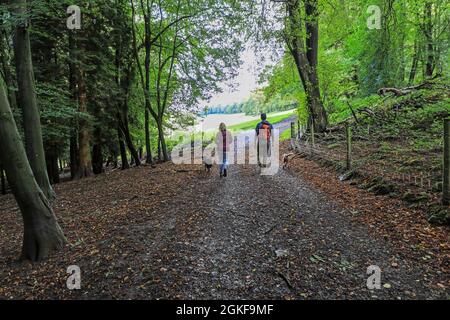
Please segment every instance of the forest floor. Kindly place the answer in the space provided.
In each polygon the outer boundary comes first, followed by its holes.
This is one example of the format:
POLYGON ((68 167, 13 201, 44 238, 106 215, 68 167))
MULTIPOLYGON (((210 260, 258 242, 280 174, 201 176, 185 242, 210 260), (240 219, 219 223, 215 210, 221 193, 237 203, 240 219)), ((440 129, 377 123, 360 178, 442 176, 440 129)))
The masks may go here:
POLYGON ((220 179, 216 169, 209 175, 199 166, 178 166, 168 163, 153 168, 145 166, 124 171, 115 171, 93 178, 56 185, 58 197, 53 206, 70 244, 46 261, 38 264, 17 261, 21 245, 22 227, 19 211, 11 195, 0 197, 2 220, 0 227, 0 298, 40 299, 45 298, 68 299, 339 299, 449 299, 449 256, 448 227, 431 226, 422 214, 406 207, 401 201, 384 196, 377 196, 338 180, 337 175, 304 158, 294 158, 289 169, 274 176, 260 176, 255 165, 231 166, 229 178, 220 179), (69 291, 66 286, 67 268, 70 264, 81 267, 81 290, 69 291), (370 290, 366 287, 367 268, 374 264, 381 268, 382 289, 370 290))
MULTIPOLYGON (((405 201, 410 206, 425 210, 430 221, 434 223, 450 224, 450 207, 444 208, 440 205, 442 197, 443 157, 444 148, 443 133, 443 119, 450 117, 450 96, 446 85, 435 84, 433 90, 425 89, 400 97, 386 96, 376 104, 361 104, 354 106, 354 113, 347 116, 346 121, 351 123, 352 135, 352 155, 353 183, 359 183, 361 187, 378 194, 389 194, 405 201)), ((316 134, 314 153, 316 161, 335 168, 342 173, 346 172, 345 166, 347 151, 347 143, 344 121, 337 124, 324 134, 316 134)), ((301 147, 306 154, 310 154, 310 141, 305 133, 301 147)), ((345 112, 350 112, 348 107, 345 112)))

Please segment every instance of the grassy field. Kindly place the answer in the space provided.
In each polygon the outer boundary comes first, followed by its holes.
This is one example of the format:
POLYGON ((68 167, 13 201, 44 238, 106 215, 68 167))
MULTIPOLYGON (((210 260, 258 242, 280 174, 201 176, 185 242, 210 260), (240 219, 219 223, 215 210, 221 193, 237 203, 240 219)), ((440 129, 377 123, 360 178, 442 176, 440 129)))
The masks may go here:
POLYGON ((282 141, 289 140, 291 137, 291 128, 288 129, 281 133, 280 137, 280 141, 282 141))
MULTIPOLYGON (((256 128, 256 125, 262 120, 256 119, 258 120, 249 121, 234 125, 228 127, 231 131, 236 132, 251 130, 256 128)), ((289 118, 294 114, 296 110, 291 110, 290 112, 286 113, 285 112, 281 113, 272 113, 267 115, 269 123, 275 124, 284 121, 284 120, 289 118)))
MULTIPOLYGON (((261 120, 258 119, 250 121, 246 121, 239 124, 228 126, 228 129, 234 133, 251 130, 255 130, 256 126, 261 120)), ((292 110, 288 112, 281 112, 271 113, 267 115, 269 120, 272 124, 276 124, 281 122, 291 117, 295 114, 296 110, 292 110)), ((215 138, 217 131, 213 131, 209 130, 204 132, 198 132, 194 133, 194 140, 198 140, 209 141, 213 140, 215 138)), ((290 129, 282 133, 282 139, 287 140, 290 136, 290 129)))

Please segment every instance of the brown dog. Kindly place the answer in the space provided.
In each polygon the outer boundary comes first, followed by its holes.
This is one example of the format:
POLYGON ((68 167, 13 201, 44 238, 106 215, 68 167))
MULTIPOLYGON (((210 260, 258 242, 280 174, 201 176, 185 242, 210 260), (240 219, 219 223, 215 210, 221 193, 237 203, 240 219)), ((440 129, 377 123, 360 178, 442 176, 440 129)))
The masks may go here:
POLYGON ((293 153, 288 153, 290 154, 284 154, 282 160, 282 169, 285 170, 288 168, 289 161, 295 158, 296 156, 298 156, 293 153), (290 156, 294 156, 290 158, 289 158, 290 156))

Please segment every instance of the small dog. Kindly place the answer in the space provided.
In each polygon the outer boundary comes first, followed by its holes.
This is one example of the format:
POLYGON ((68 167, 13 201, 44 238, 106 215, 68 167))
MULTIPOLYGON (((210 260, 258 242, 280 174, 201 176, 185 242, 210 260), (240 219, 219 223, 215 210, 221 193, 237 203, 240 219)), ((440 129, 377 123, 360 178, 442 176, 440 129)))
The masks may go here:
POLYGON ((290 160, 294 159, 297 155, 294 154, 294 153, 290 153, 288 154, 284 154, 282 160, 282 169, 285 170, 288 168, 289 160, 290 160), (293 157, 289 159, 290 156, 294 156, 293 157))
POLYGON ((211 159, 212 158, 206 157, 205 156, 203 160, 205 167, 205 171, 208 173, 210 173, 213 166, 211 159))

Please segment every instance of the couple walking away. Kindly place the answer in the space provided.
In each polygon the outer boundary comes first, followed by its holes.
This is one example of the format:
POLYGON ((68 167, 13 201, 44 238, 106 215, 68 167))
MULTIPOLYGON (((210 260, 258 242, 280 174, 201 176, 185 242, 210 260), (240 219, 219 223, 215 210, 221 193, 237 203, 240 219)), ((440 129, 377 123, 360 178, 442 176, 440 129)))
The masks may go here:
MULTIPOLYGON (((267 161, 267 156, 270 155, 270 145, 273 127, 267 120, 266 114, 261 114, 261 122, 257 124, 256 129, 257 144, 257 148, 258 166, 265 166, 267 161), (262 152, 263 161, 261 162, 260 158, 261 150, 265 150, 262 148, 266 148, 266 151, 262 152)), ((228 164, 227 155, 231 150, 231 146, 233 143, 233 137, 230 131, 226 127, 225 123, 221 123, 219 127, 219 131, 216 136, 217 151, 219 151, 220 177, 227 177, 228 173, 228 164)))

